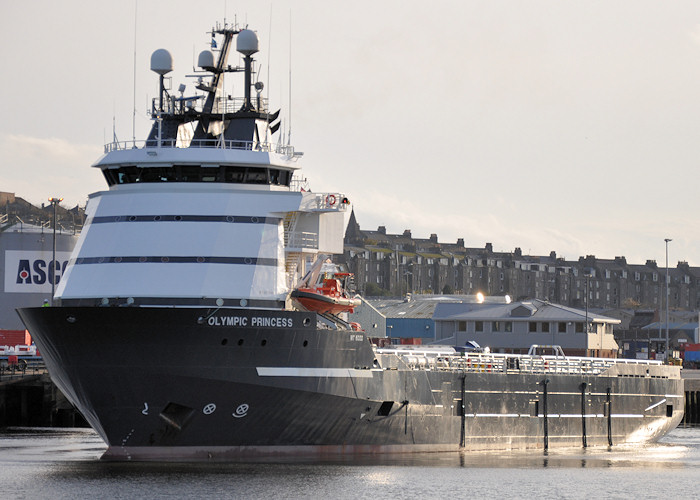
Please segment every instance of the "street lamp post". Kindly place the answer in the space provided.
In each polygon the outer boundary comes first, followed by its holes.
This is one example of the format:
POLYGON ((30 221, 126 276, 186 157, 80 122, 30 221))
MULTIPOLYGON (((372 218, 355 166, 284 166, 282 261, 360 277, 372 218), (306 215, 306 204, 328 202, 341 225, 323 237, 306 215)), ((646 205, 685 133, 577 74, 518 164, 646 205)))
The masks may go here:
POLYGON ((53 209, 53 240, 52 244, 53 248, 52 253, 52 261, 49 267, 49 278, 51 282, 52 289, 51 290, 51 305, 54 305, 55 284, 56 268, 56 206, 64 199, 57 197, 52 197, 47 200, 52 203, 53 209))
POLYGON ((668 243, 673 240, 665 237, 666 261, 666 312, 665 310, 666 315, 665 322, 666 335, 665 356, 666 363, 668 363, 669 357, 669 279, 668 256, 668 243))
POLYGON ((588 311, 589 291, 589 287, 590 273, 586 273, 584 276, 586 280, 585 315, 585 324, 586 344, 588 348, 589 321, 588 311))

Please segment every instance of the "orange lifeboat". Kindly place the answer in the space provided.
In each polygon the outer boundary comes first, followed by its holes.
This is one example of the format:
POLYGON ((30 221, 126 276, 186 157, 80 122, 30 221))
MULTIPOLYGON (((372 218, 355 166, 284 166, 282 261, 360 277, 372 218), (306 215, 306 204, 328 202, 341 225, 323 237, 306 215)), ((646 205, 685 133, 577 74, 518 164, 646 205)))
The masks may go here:
POLYGON ((300 282, 297 288, 292 291, 290 296, 300 308, 313 312, 336 315, 345 312, 352 313, 361 303, 359 296, 350 297, 347 290, 353 274, 339 271, 338 266, 324 256, 320 256, 306 275, 300 282))
POLYGON ((305 309, 312 312, 323 313, 338 314, 344 312, 353 312, 355 308, 359 306, 361 302, 359 298, 353 297, 349 297, 344 289, 343 282, 352 275, 349 273, 341 273, 326 273, 321 282, 313 287, 300 287, 291 292, 291 297, 305 309))

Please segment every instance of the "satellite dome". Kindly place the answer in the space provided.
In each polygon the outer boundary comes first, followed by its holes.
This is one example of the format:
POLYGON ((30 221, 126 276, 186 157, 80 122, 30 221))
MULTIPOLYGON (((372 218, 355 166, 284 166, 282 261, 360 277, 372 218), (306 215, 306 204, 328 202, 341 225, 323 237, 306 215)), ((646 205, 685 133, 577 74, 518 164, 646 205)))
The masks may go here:
POLYGON ((204 50, 199 54, 198 59, 198 66, 205 69, 214 67, 214 57, 213 53, 209 50, 204 50))
POLYGON ((164 49, 158 49, 152 53, 151 60, 151 70, 161 75, 164 75, 172 71, 173 62, 172 57, 168 50, 164 49))
POLYGON ((251 30, 245 29, 240 31, 237 37, 237 51, 247 56, 249 56, 257 52, 258 52, 258 38, 255 32, 251 30))

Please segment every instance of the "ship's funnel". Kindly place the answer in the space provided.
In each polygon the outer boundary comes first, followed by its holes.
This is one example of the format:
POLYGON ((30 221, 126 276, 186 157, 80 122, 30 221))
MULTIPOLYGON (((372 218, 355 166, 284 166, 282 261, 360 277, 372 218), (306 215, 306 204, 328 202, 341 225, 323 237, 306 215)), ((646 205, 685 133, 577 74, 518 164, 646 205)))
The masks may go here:
POLYGON ((250 56, 253 54, 258 52, 258 38, 255 32, 251 30, 245 29, 240 31, 237 37, 237 46, 236 48, 238 52, 246 56, 250 56))
POLYGON ((161 75, 162 76, 172 71, 173 67, 173 62, 172 57, 168 50, 164 49, 158 49, 152 53, 151 60, 151 70, 161 75))

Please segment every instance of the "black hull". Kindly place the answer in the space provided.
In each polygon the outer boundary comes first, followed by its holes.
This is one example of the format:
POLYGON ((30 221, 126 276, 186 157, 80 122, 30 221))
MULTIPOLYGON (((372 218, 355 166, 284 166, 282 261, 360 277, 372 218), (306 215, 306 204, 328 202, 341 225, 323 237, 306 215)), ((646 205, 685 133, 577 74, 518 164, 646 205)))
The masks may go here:
POLYGON ((601 375, 550 373, 490 373, 489 368, 469 372, 418 370, 376 355, 366 337, 355 331, 318 329, 314 313, 271 311, 118 307, 23 308, 19 312, 41 351, 54 381, 109 445, 105 459, 228 459, 264 455, 440 451, 587 446, 654 441, 676 426, 683 416, 683 387, 681 378, 669 378, 661 365, 648 373, 634 366, 601 375))

